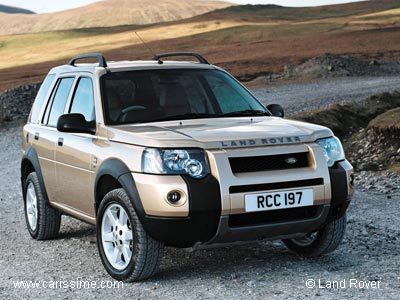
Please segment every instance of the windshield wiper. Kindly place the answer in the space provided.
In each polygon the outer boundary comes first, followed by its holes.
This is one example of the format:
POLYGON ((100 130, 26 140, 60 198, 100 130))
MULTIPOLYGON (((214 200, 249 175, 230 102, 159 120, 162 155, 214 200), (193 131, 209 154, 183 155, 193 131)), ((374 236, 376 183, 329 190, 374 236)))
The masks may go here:
POLYGON ((249 116, 270 116, 270 114, 266 111, 261 110, 257 110, 247 109, 249 110, 244 110, 231 112, 218 115, 221 117, 232 117, 249 116))
POLYGON ((188 113, 180 115, 175 115, 158 118, 146 120, 139 120, 135 123, 159 122, 167 121, 182 120, 194 119, 209 118, 233 117, 248 116, 270 116, 270 115, 267 111, 257 110, 252 110, 248 109, 250 110, 245 110, 232 112, 223 114, 198 113, 188 113))
POLYGON ((170 116, 159 118, 160 119, 149 120, 149 122, 159 122, 166 121, 179 120, 196 119, 213 117, 217 117, 220 115, 205 113, 186 113, 188 114, 170 116))

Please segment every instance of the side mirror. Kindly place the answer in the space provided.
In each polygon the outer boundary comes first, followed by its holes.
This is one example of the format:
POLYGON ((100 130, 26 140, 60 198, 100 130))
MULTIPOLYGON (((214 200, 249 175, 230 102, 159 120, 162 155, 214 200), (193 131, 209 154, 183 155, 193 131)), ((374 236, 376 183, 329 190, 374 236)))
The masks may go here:
POLYGON ((273 116, 279 117, 283 118, 284 116, 284 111, 281 105, 277 104, 269 104, 266 108, 270 111, 273 116))
POLYGON ((96 130, 96 126, 95 121, 88 122, 82 114, 77 113, 73 113, 71 114, 65 114, 60 116, 57 123, 57 130, 61 132, 80 133, 82 133, 95 134, 96 130))

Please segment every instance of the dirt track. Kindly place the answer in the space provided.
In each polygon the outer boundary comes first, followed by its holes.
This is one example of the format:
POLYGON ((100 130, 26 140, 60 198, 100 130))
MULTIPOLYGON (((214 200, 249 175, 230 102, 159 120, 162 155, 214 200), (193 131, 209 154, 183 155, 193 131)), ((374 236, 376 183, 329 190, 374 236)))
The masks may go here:
MULTIPOLYGON (((13 286, 13 281, 26 280, 66 281, 93 280, 98 284, 110 279, 103 269, 97 251, 93 227, 64 216, 59 238, 51 241, 38 242, 31 239, 25 225, 19 179, 19 153, 21 125, 16 123, 0 127, 0 154, 2 165, 2 175, 0 179, 0 278, 0 299, 110 299, 157 299, 161 298, 178 299, 306 299, 310 298, 327 299, 361 298, 366 299, 397 299, 400 291, 400 242, 400 194, 376 194, 359 190, 355 194, 348 215, 348 229, 343 243, 339 249, 332 254, 315 260, 299 258, 286 250, 280 242, 264 242, 232 248, 226 248, 188 253, 182 250, 167 248, 159 274, 147 282, 127 284, 121 289, 18 289, 13 286), (328 280, 346 280, 346 289, 306 288, 305 283, 307 279, 320 280, 324 286, 328 280), (350 279, 380 282, 380 289, 361 289, 348 286, 350 279)), ((303 98, 303 103, 314 91, 303 88, 303 97, 296 98, 279 96, 287 87, 272 87, 268 96, 274 95, 283 102, 288 112, 295 111, 298 100, 290 104, 291 99, 303 98)), ((317 108, 322 104, 316 100, 312 100, 310 105, 317 108)), ((293 95, 299 95, 298 85, 293 85, 293 95)), ((399 81, 393 81, 395 87, 399 81)), ((343 89, 336 84, 339 90, 343 89)))
POLYGON ((343 103, 356 102, 377 94, 385 92, 391 92, 396 90, 400 90, 400 76, 388 76, 386 77, 359 77, 337 78, 322 80, 310 83, 285 83, 275 84, 264 87, 255 87, 251 88, 254 94, 265 104, 277 103, 282 105, 288 114, 325 107, 333 103, 343 103))

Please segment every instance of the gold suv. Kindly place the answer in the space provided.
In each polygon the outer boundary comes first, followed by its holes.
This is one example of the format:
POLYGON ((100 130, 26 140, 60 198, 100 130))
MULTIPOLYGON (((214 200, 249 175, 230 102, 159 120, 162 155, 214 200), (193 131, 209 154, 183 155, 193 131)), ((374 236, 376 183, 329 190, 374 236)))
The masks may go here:
POLYGON ((346 159, 340 142, 329 128, 285 119, 283 109, 275 103, 265 107, 243 86, 224 70, 208 63, 202 56, 194 53, 168 53, 155 56, 153 60, 109 62, 100 54, 91 54, 74 57, 69 63, 52 69, 41 86, 24 129, 21 157, 21 175, 27 227, 32 237, 39 240, 51 239, 58 235, 62 213, 97 226, 98 248, 103 265, 113 278, 126 281, 143 280, 156 273, 165 246, 194 249, 231 245, 264 239, 282 239, 289 249, 303 256, 316 256, 333 251, 341 242, 346 226, 346 212, 353 189, 353 168, 346 159), (163 60, 175 56, 192 56, 199 62, 163 60), (96 63, 76 63, 83 59, 96 59, 96 63))

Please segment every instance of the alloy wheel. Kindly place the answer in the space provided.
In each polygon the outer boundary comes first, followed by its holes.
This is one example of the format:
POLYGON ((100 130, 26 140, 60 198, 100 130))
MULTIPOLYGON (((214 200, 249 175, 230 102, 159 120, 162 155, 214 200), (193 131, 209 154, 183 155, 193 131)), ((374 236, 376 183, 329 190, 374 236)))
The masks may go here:
POLYGON ((108 206, 105 211, 102 219, 101 230, 101 236, 104 252, 108 261, 112 267, 120 271, 125 269, 128 265, 132 257, 133 247, 133 237, 131 223, 125 209, 120 205, 115 203, 108 206))

